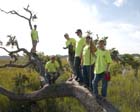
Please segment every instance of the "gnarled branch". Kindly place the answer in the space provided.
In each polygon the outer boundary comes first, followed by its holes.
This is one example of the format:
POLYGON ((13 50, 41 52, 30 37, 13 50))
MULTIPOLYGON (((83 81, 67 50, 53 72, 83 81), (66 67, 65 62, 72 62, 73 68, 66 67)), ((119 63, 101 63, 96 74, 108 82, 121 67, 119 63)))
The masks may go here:
POLYGON ((64 97, 66 96, 70 97, 74 97, 80 101, 84 106, 87 110, 87 112, 104 112, 105 109, 108 112, 118 112, 118 110, 117 110, 111 105, 109 105, 109 109, 108 110, 108 105, 106 101, 105 103, 107 104, 102 103, 103 106, 104 104, 104 108, 96 102, 96 100, 94 96, 85 88, 76 84, 68 83, 62 83, 64 84, 59 84, 55 85, 47 86, 44 87, 39 90, 35 91, 31 93, 21 94, 16 94, 1 87, 0 88, 0 94, 2 94, 8 97, 9 99, 19 101, 34 101, 50 98, 64 97))
POLYGON ((10 51, 3 47, 0 47, 0 49, 2 49, 6 51, 9 55, 10 57, 14 59, 14 61, 9 60, 11 61, 10 62, 6 64, 2 65, 0 65, 0 68, 11 67, 24 68, 30 65, 33 65, 35 69, 40 75, 44 77, 44 78, 46 82, 45 72, 45 68, 42 61, 40 61, 42 60, 38 57, 39 56, 33 53, 28 52, 25 48, 20 48, 14 51, 10 51), (29 60, 24 64, 18 64, 14 63, 19 59, 19 56, 17 55, 19 52, 23 52, 28 56, 29 60))
POLYGON ((7 14, 14 14, 28 21, 30 29, 32 30, 33 29, 32 24, 32 19, 37 19, 36 15, 33 14, 31 10, 29 10, 29 6, 28 4, 27 8, 22 8, 27 12, 28 12, 30 16, 28 17, 25 16, 21 14, 14 10, 8 11, 4 11, 6 10, 0 9, 0 11, 1 11, 7 14))

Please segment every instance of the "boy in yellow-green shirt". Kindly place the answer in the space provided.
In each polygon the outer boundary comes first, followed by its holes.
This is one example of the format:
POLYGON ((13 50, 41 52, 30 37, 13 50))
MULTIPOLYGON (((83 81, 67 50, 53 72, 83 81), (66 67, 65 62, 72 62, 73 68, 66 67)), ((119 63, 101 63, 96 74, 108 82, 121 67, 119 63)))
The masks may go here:
POLYGON ((37 25, 34 25, 34 29, 32 29, 31 34, 32 43, 32 47, 31 52, 35 53, 36 52, 36 48, 37 44, 39 41, 38 33, 37 29, 37 25))
POLYGON ((73 72, 73 74, 75 70, 74 69, 74 60, 75 52, 76 40, 74 38, 70 38, 68 34, 66 34, 68 33, 64 34, 65 40, 66 38, 66 44, 65 42, 66 46, 67 47, 63 47, 64 49, 68 49, 68 52, 69 62, 73 72))
POLYGON ((92 83, 91 83, 94 78, 94 72, 93 74, 94 68, 95 58, 95 54, 96 48, 93 42, 91 37, 90 36, 86 36, 86 44, 84 48, 83 47, 82 61, 83 69, 83 73, 84 83, 86 86, 87 87, 91 90, 92 90, 92 83))
POLYGON ((49 83, 50 84, 56 83, 55 82, 55 81, 59 75, 58 73, 59 65, 59 64, 55 58, 55 56, 52 56, 50 61, 47 62, 45 66, 45 71, 46 69, 47 76, 49 83))
POLYGON ((81 60, 83 49, 86 43, 85 38, 82 37, 82 30, 81 29, 77 29, 77 31, 75 32, 79 38, 79 39, 76 44, 75 53, 74 63, 75 71, 76 78, 75 78, 78 82, 83 83, 83 77, 81 69, 81 60))
POLYGON ((95 77, 93 81, 93 92, 98 99, 99 94, 98 93, 98 85, 99 81, 102 81, 102 83, 101 96, 106 97, 107 95, 107 88, 108 82, 105 78, 105 74, 109 72, 109 66, 112 61, 111 56, 109 51, 105 49, 105 42, 104 40, 100 40, 98 44, 99 44, 98 47, 97 51, 95 52, 96 58, 95 65, 94 74, 95 72, 95 77))

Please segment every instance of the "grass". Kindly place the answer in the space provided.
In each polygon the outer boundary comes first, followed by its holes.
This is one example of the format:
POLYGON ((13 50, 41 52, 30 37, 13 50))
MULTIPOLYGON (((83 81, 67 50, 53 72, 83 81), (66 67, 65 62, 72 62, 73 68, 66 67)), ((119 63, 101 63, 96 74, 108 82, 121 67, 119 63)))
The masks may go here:
POLYGON ((124 78, 124 76, 119 75, 112 77, 111 81, 109 82, 108 91, 108 99, 122 112, 138 112, 140 109, 140 98, 139 100, 140 94, 140 79, 136 79, 132 74, 127 74, 124 78))
MULTIPOLYGON (((131 70, 130 73, 125 76, 123 76, 117 72, 116 71, 117 74, 116 75, 111 77, 111 81, 109 82, 108 89, 108 94, 107 99, 122 112, 139 112, 140 108, 140 81, 139 77, 136 79, 133 74, 131 70)), ((35 72, 25 68, 24 69, 12 68, 3 68, 5 69, 0 69, 0 86, 1 86, 11 91, 13 91, 15 87, 15 83, 13 79, 17 74, 21 73, 26 75, 29 79, 29 84, 27 88, 26 87, 26 92, 30 92, 38 89, 40 85, 38 74, 35 72)), ((39 106, 42 110, 41 112, 45 112, 45 111, 50 109, 53 107, 55 107, 51 112, 60 112, 84 112, 86 111, 84 109, 77 100, 73 98, 69 98, 65 97, 66 98, 62 98, 52 99, 42 100, 37 102, 39 106)), ((7 110, 10 106, 10 102, 8 98, 2 95, 0 95, 0 111, 5 112, 7 112, 7 110)), ((70 77, 71 73, 67 70, 65 70, 64 74, 61 75, 56 82, 56 83, 60 83, 64 82, 70 77)))
MULTIPOLYGON (((0 69, 0 85, 5 88, 11 91, 17 92, 14 90, 18 88, 16 87, 15 82, 15 76, 16 78, 20 75, 17 74, 21 73, 25 75, 29 78, 29 86, 26 87, 25 90, 26 93, 29 92, 39 89, 40 84, 39 83, 39 76, 36 72, 32 71, 31 71, 27 68, 28 69, 14 68, 2 68, 4 69, 0 69)), ((85 112, 85 110, 84 108, 77 99, 69 97, 63 97, 65 98, 61 98, 51 99, 53 98, 46 99, 39 101, 37 101, 38 106, 40 110, 34 112, 44 112, 48 111, 53 112, 85 112)), ((20 106, 22 105, 26 105, 26 109, 28 106, 29 105, 24 103, 26 102, 21 103, 23 102, 17 103, 19 102, 13 102, 9 100, 6 96, 0 95, 0 111, 5 112, 9 111, 9 108, 13 110, 11 111, 20 111, 21 107, 20 106)), ((65 82, 70 76, 72 74, 68 71, 64 71, 64 73, 60 75, 61 76, 57 79, 56 83, 61 83, 65 82)))

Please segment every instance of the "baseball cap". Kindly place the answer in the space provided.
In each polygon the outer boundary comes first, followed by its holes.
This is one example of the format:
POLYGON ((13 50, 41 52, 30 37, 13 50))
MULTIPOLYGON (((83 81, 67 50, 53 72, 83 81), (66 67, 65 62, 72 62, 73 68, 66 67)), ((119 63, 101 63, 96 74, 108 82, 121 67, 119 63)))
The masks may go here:
POLYGON ((82 30, 81 29, 77 29, 75 33, 82 32, 82 30))
POLYGON ((68 34, 69 33, 65 33, 64 36, 67 36, 68 34))

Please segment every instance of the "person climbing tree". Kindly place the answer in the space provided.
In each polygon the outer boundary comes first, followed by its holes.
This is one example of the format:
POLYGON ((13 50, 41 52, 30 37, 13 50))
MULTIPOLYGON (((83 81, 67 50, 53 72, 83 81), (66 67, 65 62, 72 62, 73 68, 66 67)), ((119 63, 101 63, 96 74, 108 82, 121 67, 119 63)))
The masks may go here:
POLYGON ((36 52, 36 48, 37 44, 39 41, 38 33, 37 29, 37 25, 34 25, 34 29, 32 29, 31 33, 32 43, 32 47, 31 52, 35 53, 36 52))

